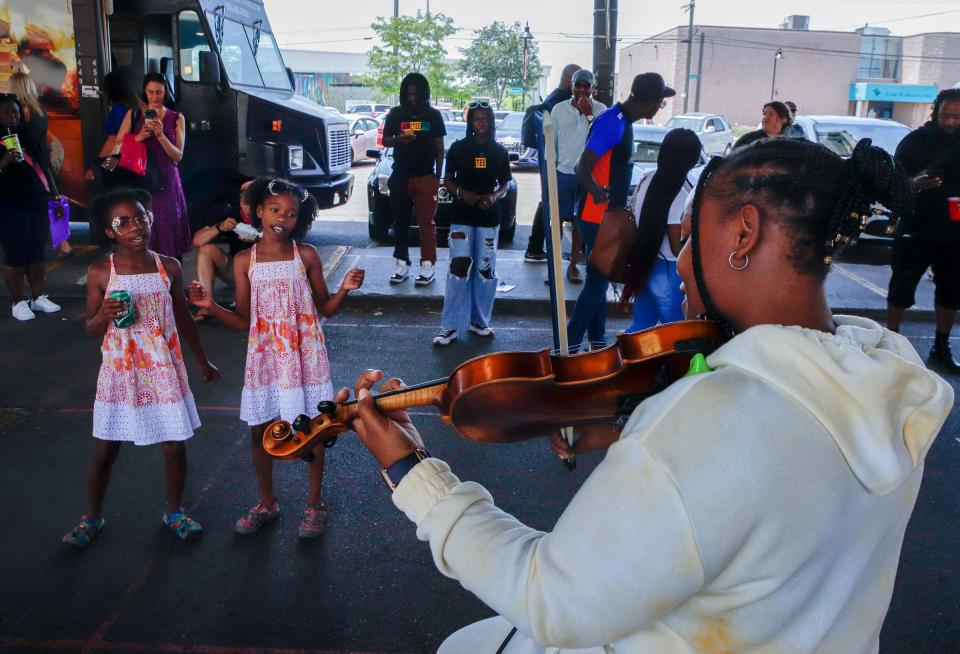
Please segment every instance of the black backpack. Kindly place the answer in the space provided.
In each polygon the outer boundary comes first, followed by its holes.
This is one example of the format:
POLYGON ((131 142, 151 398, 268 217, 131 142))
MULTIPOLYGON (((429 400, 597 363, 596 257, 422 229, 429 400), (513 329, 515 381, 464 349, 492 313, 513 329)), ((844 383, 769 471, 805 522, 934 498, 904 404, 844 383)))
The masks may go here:
POLYGON ((539 112, 542 113, 544 107, 543 103, 529 106, 525 112, 522 120, 521 131, 521 144, 525 147, 537 149, 538 145, 535 114, 539 112))

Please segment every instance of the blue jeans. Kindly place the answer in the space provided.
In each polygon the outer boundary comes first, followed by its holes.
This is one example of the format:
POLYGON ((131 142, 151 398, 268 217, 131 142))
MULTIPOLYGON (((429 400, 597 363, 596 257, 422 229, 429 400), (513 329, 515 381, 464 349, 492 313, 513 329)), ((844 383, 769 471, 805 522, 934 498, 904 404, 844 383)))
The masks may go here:
POLYGON ((658 258, 653 267, 643 289, 633 298, 633 320, 625 333, 631 333, 655 326, 660 323, 674 322, 683 319, 682 304, 683 298, 680 288, 681 281, 677 273, 676 262, 658 258))
POLYGON ((557 172, 558 201, 558 206, 559 218, 562 220, 567 220, 576 216, 579 196, 579 184, 575 175, 562 173, 557 172))
POLYGON ((449 271, 447 277, 441 323, 442 328, 457 330, 458 335, 463 335, 470 323, 479 323, 487 327, 491 319, 498 281, 496 275, 496 250, 499 227, 475 227, 451 223, 448 241, 450 257, 449 271))
MULTIPOLYGON (((579 351, 584 335, 588 334, 590 342, 595 348, 606 345, 605 329, 606 294, 609 282, 601 273, 588 264, 585 281, 567 325, 569 347, 571 352, 579 351)), ((577 218, 577 220, 584 243, 585 257, 588 256, 594 245, 600 225, 577 218)))

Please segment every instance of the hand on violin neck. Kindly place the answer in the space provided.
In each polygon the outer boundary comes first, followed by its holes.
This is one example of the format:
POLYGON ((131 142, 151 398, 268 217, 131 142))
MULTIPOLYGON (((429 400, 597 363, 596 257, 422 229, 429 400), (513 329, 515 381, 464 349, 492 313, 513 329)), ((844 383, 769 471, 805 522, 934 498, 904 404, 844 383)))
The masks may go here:
MULTIPOLYGON (((357 417, 350 422, 350 428, 358 434, 367 448, 381 466, 385 468, 408 455, 415 449, 424 448, 423 442, 418 432, 412 424, 406 411, 389 411, 381 412, 377 407, 371 389, 383 376, 379 370, 366 370, 358 378, 354 387, 359 410, 357 417)), ((401 389, 405 386, 400 379, 391 379, 381 383, 380 392, 384 393, 401 389)), ((344 404, 349 398, 350 394, 348 388, 343 388, 335 395, 334 400, 337 404, 344 404)))

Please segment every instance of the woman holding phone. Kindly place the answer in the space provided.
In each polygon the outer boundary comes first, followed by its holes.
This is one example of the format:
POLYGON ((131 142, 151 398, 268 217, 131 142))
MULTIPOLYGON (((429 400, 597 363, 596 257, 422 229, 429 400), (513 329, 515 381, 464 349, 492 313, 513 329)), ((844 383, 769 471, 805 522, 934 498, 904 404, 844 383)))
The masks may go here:
POLYGON ((143 99, 147 106, 143 114, 133 109, 127 112, 116 139, 117 146, 114 154, 118 153, 125 135, 133 133, 137 141, 145 143, 148 155, 148 167, 155 166, 157 184, 160 188, 152 188, 154 224, 149 248, 161 254, 179 259, 191 249, 191 239, 187 217, 187 206, 178 167, 183 155, 185 139, 185 120, 183 115, 165 106, 167 96, 165 78, 156 72, 145 75, 143 83, 143 99))

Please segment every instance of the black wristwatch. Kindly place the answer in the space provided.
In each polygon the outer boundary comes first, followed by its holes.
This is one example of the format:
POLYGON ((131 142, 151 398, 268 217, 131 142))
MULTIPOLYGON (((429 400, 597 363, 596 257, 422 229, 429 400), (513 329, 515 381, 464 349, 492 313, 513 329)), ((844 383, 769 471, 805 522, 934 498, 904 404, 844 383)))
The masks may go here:
POLYGON ((431 457, 430 453, 425 449, 418 448, 405 457, 397 461, 388 467, 381 469, 381 474, 390 491, 394 492, 396 488, 405 475, 422 460, 431 457))

